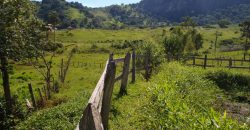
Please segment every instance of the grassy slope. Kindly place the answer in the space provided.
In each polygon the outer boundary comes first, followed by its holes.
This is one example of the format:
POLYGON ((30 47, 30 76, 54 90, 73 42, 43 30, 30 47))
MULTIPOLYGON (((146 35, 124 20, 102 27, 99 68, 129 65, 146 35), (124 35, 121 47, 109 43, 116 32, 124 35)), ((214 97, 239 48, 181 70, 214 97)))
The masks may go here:
MULTIPOLYGON (((229 102, 222 90, 220 90, 216 84, 212 81, 205 78, 208 73, 222 71, 226 73, 232 73, 237 74, 237 72, 232 72, 225 69, 214 69, 204 70, 200 68, 185 67, 177 63, 163 64, 158 74, 148 83, 142 80, 138 81, 135 85, 129 86, 128 95, 118 100, 113 100, 112 110, 112 114, 110 122, 110 129, 126 129, 130 130, 137 129, 217 129, 215 128, 224 129, 248 129, 247 125, 240 124, 235 120, 231 120, 231 116, 238 118, 244 118, 241 122, 246 122, 250 112, 246 115, 239 114, 241 110, 233 111, 244 117, 237 117, 232 112, 228 106, 232 108, 233 104, 227 106, 223 106, 224 102, 229 102), (218 96, 223 97, 222 99, 217 99, 218 96), (225 109, 229 114, 224 113, 225 109), (214 109, 220 111, 218 112, 214 111, 214 109)), ((250 107, 243 104, 238 104, 233 107, 241 106, 243 110, 245 109, 249 109, 250 107)), ((249 76, 249 72, 244 74, 249 76)))
MULTIPOLYGON (((93 53, 84 51, 89 49, 94 42, 99 48, 103 47, 110 51, 110 43, 112 42, 116 43, 117 40, 133 40, 142 39, 147 41, 156 42, 158 41, 157 37, 162 34, 162 28, 152 29, 138 29, 130 28, 132 29, 116 30, 101 30, 95 29, 91 30, 81 29, 73 30, 66 34, 66 31, 59 31, 57 34, 57 41, 61 41, 66 45, 74 44, 79 46, 78 47, 82 52, 74 56, 73 61, 76 62, 87 62, 92 64, 86 67, 80 68, 75 68, 71 66, 68 75, 67 81, 65 86, 61 89, 59 94, 54 95, 56 102, 63 102, 55 109, 59 110, 67 109, 66 113, 71 111, 69 107, 71 103, 69 101, 73 100, 72 105, 75 102, 83 108, 85 102, 88 98, 94 88, 97 81, 98 80, 103 69, 99 67, 99 64, 93 64, 95 63, 104 63, 108 56, 108 52, 98 51, 93 53), (83 98, 78 100, 76 98, 83 93, 89 96, 83 96, 83 98), (113 40, 107 43, 102 42, 107 40, 113 40), (73 34, 72 36, 68 36, 69 33, 73 34)), ((24 99, 29 97, 27 86, 27 82, 31 82, 35 88, 41 88, 43 85, 42 77, 39 74, 32 66, 21 65, 16 63, 14 66, 14 75, 11 75, 11 88, 12 92, 18 95, 22 95, 21 97, 24 99), (23 77, 28 80, 19 79, 17 77, 23 77), (24 91, 16 91, 19 89, 24 91)), ((120 100, 114 102, 114 104, 123 104, 121 105, 117 105, 118 108, 122 108, 124 112, 125 111, 129 112, 131 109, 124 109, 130 104, 130 100, 133 100, 133 96, 140 98, 141 96, 139 91, 135 91, 131 90, 131 95, 125 97, 120 100)), ((137 119, 131 120, 133 121, 123 119, 132 113, 129 114, 115 117, 114 115, 110 118, 115 120, 111 122, 112 128, 119 128, 120 121, 129 124, 137 119)), ((62 57, 66 58, 70 49, 62 54, 56 56, 54 64, 54 68, 53 73, 57 74, 58 70, 58 66, 62 57)), ((204 29, 200 29, 204 34, 206 41, 209 41, 213 39, 213 32, 215 32, 215 29, 213 29, 208 32, 204 29)), ((227 29, 222 29, 223 32, 228 32, 220 38, 226 39, 234 34, 235 29, 231 28, 227 29)), ((20 124, 27 124, 27 126, 31 126, 33 121, 37 119, 37 113, 33 113, 28 120, 20 124)), ((39 117, 43 117, 45 113, 51 112, 52 114, 54 108, 40 111, 39 117)), ((53 121, 42 118, 41 122, 45 123, 52 122, 47 125, 53 125, 53 121)), ((133 114, 137 114, 136 107, 131 107, 133 110, 133 114)), ((135 105, 139 102, 138 100, 134 102, 131 101, 131 105, 135 104, 135 105)), ((138 90, 144 91, 145 85, 138 90)), ((142 81, 137 84, 139 86, 144 84, 142 81)), ((76 113, 80 113, 80 109, 77 109, 76 113)), ((206 42, 204 47, 208 46, 208 42, 206 42)), ((128 125, 123 125, 123 129, 128 125)), ((2 89, 0 89, 0 93, 2 93, 2 89)), ((122 51, 122 56, 125 51, 122 51)), ((23 126, 24 129, 26 126, 23 126)), ((133 129, 133 126, 130 128, 133 129)), ((71 127, 73 126, 71 123, 71 127)))

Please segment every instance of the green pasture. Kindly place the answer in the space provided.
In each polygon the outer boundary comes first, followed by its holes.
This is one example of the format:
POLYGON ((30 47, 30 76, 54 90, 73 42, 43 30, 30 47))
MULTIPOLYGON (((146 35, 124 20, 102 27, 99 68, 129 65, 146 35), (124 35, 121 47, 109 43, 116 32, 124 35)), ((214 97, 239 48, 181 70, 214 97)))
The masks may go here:
MULTIPOLYGON (((101 75, 110 52, 114 52, 116 57, 123 57, 130 49, 116 49, 111 47, 111 45, 125 41, 141 40, 155 44, 161 44, 163 29, 167 30, 167 34, 168 36, 170 27, 165 28, 145 28, 147 29, 130 28, 119 30, 84 29, 66 30, 60 30, 56 31, 56 41, 64 44, 65 48, 63 53, 56 55, 53 64, 52 73, 55 80, 57 80, 60 63, 62 58, 66 61, 70 51, 73 47, 77 46, 78 51, 73 57, 65 83, 60 89, 60 93, 52 95, 52 100, 48 101, 47 107, 31 114, 17 126, 17 129, 66 129, 74 129, 89 98, 101 75)), ((147 129, 147 127, 142 127, 146 121, 147 117, 142 117, 143 114, 142 109, 151 99, 151 87, 153 87, 157 79, 153 77, 153 83, 144 81, 142 75, 138 72, 137 81, 135 84, 129 84, 128 95, 117 99, 117 94, 119 90, 120 82, 116 83, 113 98, 113 102, 110 119, 110 129, 147 129)), ((39 99, 37 88, 42 88, 44 84, 42 76, 32 66, 28 65, 24 62, 11 62, 14 70, 10 77, 12 95, 16 93, 25 108, 25 99, 30 99, 30 96, 28 92, 28 83, 31 83, 35 92, 36 99, 39 99)), ((215 35, 213 34, 217 31, 222 32, 222 36, 218 39, 219 41, 227 39, 238 38, 240 37, 239 27, 235 26, 230 27, 225 29, 206 28, 198 27, 198 30, 203 34, 204 40, 204 47, 199 51, 201 52, 208 50, 212 53, 207 56, 210 57, 219 57, 217 56, 231 57, 237 59, 242 59, 243 51, 225 52, 213 52, 213 49, 209 49, 211 42, 215 40, 215 35)), ((120 74, 122 66, 118 65, 117 75, 120 74)), ((50 39, 53 40, 53 33, 50 33, 50 39)), ((3 91, 1 87, 0 94, 3 95, 3 91)), ((238 71, 240 72, 249 73, 249 71, 238 71)), ((77 13, 71 17, 78 17, 77 13)), ((230 120, 230 123, 236 124, 235 122, 230 120)), ((196 62, 202 64, 204 61, 196 62)), ((161 81, 165 80, 161 77, 161 81)), ((157 119, 152 119, 153 121, 157 119)))

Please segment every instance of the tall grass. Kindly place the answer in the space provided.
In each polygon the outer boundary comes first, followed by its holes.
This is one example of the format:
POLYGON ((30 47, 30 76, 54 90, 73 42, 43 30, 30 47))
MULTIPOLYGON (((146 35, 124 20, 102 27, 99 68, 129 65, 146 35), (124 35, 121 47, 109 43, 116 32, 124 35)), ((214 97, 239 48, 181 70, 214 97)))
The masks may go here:
POLYGON ((184 67, 177 63, 171 63, 163 65, 159 74, 152 79, 151 83, 151 87, 148 89, 151 96, 150 102, 146 105, 142 111, 144 116, 143 117, 145 121, 145 129, 247 129, 247 126, 241 124, 227 116, 226 112, 222 113, 216 112, 212 107, 219 103, 220 95, 223 95, 219 88, 213 82, 209 80, 205 77, 204 71, 198 68, 184 67))

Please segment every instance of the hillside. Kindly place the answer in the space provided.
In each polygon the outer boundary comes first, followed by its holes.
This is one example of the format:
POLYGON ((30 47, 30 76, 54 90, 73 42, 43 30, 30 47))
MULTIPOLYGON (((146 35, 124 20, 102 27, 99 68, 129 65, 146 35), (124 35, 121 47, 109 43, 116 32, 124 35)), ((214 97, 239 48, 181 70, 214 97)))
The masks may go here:
MULTIPOLYGON (((249 4, 250 2, 247 0, 195 0, 153 0, 155 1, 149 0, 143 0, 139 3, 138 7, 144 11, 144 12, 149 14, 152 17, 161 20, 168 20, 172 22, 176 22, 181 21, 181 18, 187 16, 194 17, 192 16, 207 15, 211 15, 219 18, 218 14, 219 15, 226 15, 229 11, 233 12, 235 13, 231 15, 241 15, 242 11, 239 11, 235 12, 238 8, 242 8, 238 5, 243 4, 249 4), (223 13, 222 14, 218 13, 216 14, 212 13, 216 10, 223 13), (234 7, 233 10, 227 10, 231 7, 234 7)), ((223 18, 231 18, 227 16, 223 18)), ((245 10, 249 10, 246 7, 245 10)))
POLYGON ((42 19, 47 23, 54 23, 49 19, 53 19, 50 17, 56 16, 58 28, 65 28, 69 27, 78 28, 97 28, 116 29, 120 29, 129 26, 145 27, 160 26, 165 25, 171 23, 178 23, 182 21, 184 17, 188 16, 193 18, 199 25, 212 24, 216 24, 220 20, 225 19, 233 23, 238 23, 250 17, 250 9, 249 11, 250 3, 248 0, 209 0, 211 1, 203 0, 142 0, 140 3, 127 5, 114 5, 102 8, 90 8, 86 7, 80 3, 76 2, 67 2, 64 0, 42 0, 42 2, 37 2, 38 8, 38 16, 42 19))

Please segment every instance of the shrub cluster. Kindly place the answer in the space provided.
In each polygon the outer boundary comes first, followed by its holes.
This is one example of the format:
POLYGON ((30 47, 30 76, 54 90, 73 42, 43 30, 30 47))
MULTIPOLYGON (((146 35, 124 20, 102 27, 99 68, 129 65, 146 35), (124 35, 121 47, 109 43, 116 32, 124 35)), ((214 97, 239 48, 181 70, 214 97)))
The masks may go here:
POLYGON ((247 126, 239 124, 238 122, 228 117, 226 112, 223 114, 217 112, 212 108, 217 99, 218 95, 221 95, 221 92, 218 88, 213 82, 206 78, 203 70, 197 68, 193 69, 189 67, 184 67, 177 63, 172 63, 168 64, 164 64, 161 69, 160 73, 152 79, 151 86, 149 89, 151 96, 150 102, 143 108, 144 118, 147 124, 143 125, 147 128, 144 129, 247 129, 247 126))

